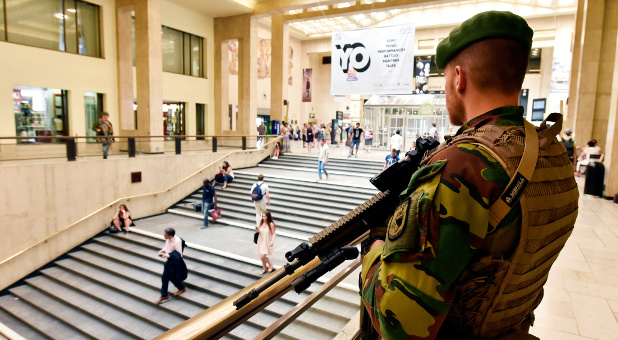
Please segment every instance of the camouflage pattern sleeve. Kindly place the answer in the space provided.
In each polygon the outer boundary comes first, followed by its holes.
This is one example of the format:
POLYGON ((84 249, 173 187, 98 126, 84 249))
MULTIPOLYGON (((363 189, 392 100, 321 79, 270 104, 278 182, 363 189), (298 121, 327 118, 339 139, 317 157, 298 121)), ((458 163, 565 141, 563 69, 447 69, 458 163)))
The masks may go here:
POLYGON ((362 275, 363 285, 362 292, 363 302, 369 313, 374 327, 387 339, 434 339, 454 299, 455 289, 454 283, 476 252, 483 244, 488 228, 488 210, 491 203, 497 199, 509 182, 508 175, 497 160, 477 145, 462 143, 444 149, 432 157, 432 161, 413 175, 407 190, 401 195, 402 199, 389 223, 384 246, 374 248, 364 258, 362 275))

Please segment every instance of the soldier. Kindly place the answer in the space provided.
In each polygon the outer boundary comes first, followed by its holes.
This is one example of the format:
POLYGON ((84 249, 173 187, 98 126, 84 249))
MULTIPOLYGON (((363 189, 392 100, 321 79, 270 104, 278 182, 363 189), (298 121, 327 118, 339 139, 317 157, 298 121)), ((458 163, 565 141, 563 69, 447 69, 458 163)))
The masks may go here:
POLYGON ((374 328, 387 339, 508 339, 535 339, 527 332, 533 321, 533 311, 543 298, 542 288, 550 268, 572 231, 577 214, 578 191, 565 147, 555 138, 561 128, 561 115, 553 114, 547 119, 557 122, 549 129, 544 122, 538 131, 522 117, 523 107, 517 106, 532 43, 533 32, 524 19, 509 12, 488 11, 475 15, 456 28, 437 47, 436 66, 445 72, 447 105, 451 124, 462 126, 455 136, 447 140, 423 160, 421 169, 414 174, 385 230, 375 227, 371 233, 363 262, 362 279, 363 302, 374 328))
MULTIPOLYGON (((94 123, 92 129, 96 132, 98 136, 113 136, 113 128, 111 122, 107 119, 109 119, 109 113, 105 112, 102 112, 98 121, 94 123)), ((98 142, 102 143, 103 158, 107 159, 109 149, 110 145, 114 142, 114 138, 98 138, 98 142)))

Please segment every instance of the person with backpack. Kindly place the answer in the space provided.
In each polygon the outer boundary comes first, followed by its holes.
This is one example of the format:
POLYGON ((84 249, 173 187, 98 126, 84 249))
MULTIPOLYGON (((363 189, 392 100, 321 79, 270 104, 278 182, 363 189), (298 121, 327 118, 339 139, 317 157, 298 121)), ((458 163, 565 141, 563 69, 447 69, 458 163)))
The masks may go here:
MULTIPOLYGON (((204 179, 203 183, 202 198, 202 211, 204 215, 204 223, 201 229, 204 229, 208 227, 209 222, 208 215, 209 217, 208 211, 211 210, 216 209, 217 201, 216 192, 214 186, 212 186, 210 180, 204 179)), ((215 221, 213 218, 213 224, 215 221)))
POLYGON ((183 251, 186 243, 179 237, 175 235, 175 230, 172 228, 168 228, 164 230, 163 235, 165 239, 165 244, 164 248, 158 251, 160 257, 167 259, 164 265, 164 270, 162 276, 161 297, 154 303, 159 304, 169 299, 168 290, 169 281, 171 281, 178 290, 173 296, 178 296, 182 294, 187 290, 183 283, 186 279, 188 275, 188 271, 185 263, 183 259, 183 251))
POLYGON ((267 206, 270 206, 270 200, 269 189, 268 185, 264 181, 264 175, 259 173, 257 182, 253 184, 250 190, 250 195, 255 207, 256 211, 256 226, 259 226, 261 222, 263 212, 267 211, 267 206))

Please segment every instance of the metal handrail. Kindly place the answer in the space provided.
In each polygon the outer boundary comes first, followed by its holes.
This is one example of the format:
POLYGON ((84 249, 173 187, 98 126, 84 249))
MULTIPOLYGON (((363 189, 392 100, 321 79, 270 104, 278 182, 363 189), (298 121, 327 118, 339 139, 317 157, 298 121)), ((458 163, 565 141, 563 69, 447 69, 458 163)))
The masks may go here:
MULTIPOLYGON (((105 209, 110 207, 119 202, 124 200, 128 201, 132 199, 148 196, 156 196, 156 195, 171 191, 172 189, 188 180, 192 177, 198 174, 229 156, 235 153, 245 152, 247 150, 236 150, 230 152, 205 166, 166 189, 161 191, 130 196, 119 198, 111 202, 91 213, 62 229, 24 249, 1 261, 0 262, 0 266, 41 244, 47 242, 52 238, 69 229, 105 209)), ((279 138, 277 138, 265 144, 264 147, 279 140, 279 138)))

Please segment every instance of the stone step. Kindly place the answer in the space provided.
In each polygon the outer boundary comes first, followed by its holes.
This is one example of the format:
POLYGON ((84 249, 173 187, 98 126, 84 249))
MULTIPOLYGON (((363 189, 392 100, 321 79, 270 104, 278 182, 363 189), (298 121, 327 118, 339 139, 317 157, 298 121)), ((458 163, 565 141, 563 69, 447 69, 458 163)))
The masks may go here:
MULTIPOLYGON (((272 176, 267 176, 264 181, 275 191, 282 189, 289 189, 292 184, 295 191, 304 192, 311 192, 311 190, 320 189, 324 186, 318 184, 313 181, 280 177, 272 176)), ((236 172, 234 182, 228 184, 228 186, 234 183, 243 183, 250 186, 257 181, 257 175, 247 172, 236 172)), ((343 194, 350 191, 351 188, 349 186, 337 184, 336 182, 329 182, 327 187, 332 188, 333 192, 339 192, 343 194)), ((353 193, 355 195, 365 195, 372 196, 377 193, 377 189, 371 188, 355 187, 353 193)))
MULTIPOLYGON (((352 175, 369 174, 373 176, 382 171, 383 167, 377 166, 366 167, 361 165, 353 164, 342 164, 330 160, 325 166, 327 172, 334 171, 339 173, 343 173, 347 175, 352 175)), ((267 165, 274 166, 278 166, 293 167, 297 169, 308 169, 317 172, 318 161, 302 161, 282 159, 281 158, 276 160, 268 159, 260 163, 259 166, 267 165)))
MULTIPOLYGON (((343 204, 338 203, 334 204, 318 199, 313 200, 309 200, 305 198, 301 198, 295 199, 291 197, 285 197, 285 199, 273 199, 271 196, 271 210, 275 207, 280 207, 287 210, 293 210, 295 212, 309 211, 324 214, 330 215, 332 219, 337 219, 353 210, 358 205, 346 205, 349 209, 341 207, 343 204)), ((237 193, 227 191, 227 188, 225 192, 217 191, 217 197, 218 201, 225 202, 243 203, 243 205, 254 208, 254 203, 249 199, 245 201, 239 201, 237 193)), ((201 194, 193 194, 188 199, 182 202, 189 203, 197 202, 201 205, 201 194)), ((188 208, 193 208, 192 206, 188 208)))
POLYGON ((103 338, 112 339, 131 339, 135 337, 129 334, 129 330, 122 331, 106 323, 96 320, 80 311, 56 300, 27 285, 23 285, 8 290, 13 294, 28 303, 31 307, 36 308, 57 319, 62 321, 67 325, 91 338, 99 339, 103 338))
MULTIPOLYGON (((293 192, 277 193, 271 193, 270 197, 271 201, 271 205, 283 205, 287 201, 295 203, 320 206, 327 205, 332 205, 339 209, 350 211, 373 196, 344 197, 335 195, 330 195, 330 192, 326 191, 321 193, 314 193, 310 194, 306 193, 300 193, 291 191, 293 192)), ((237 200, 244 200, 252 202, 249 195, 249 185, 245 188, 229 187, 224 190, 217 190, 216 192, 218 197, 233 197, 237 200)), ((200 201, 202 196, 201 190, 191 195, 200 201)))
MULTIPOLYGON (((72 258, 82 263, 99 270, 109 271, 110 274, 123 277, 123 278, 139 282, 156 292, 152 297, 152 301, 156 300, 160 294, 158 292, 160 285, 160 274, 154 274, 132 268, 119 264, 114 261, 86 252, 78 252, 70 254, 72 258)), ((184 294, 178 297, 171 295, 175 291, 174 287, 170 283, 170 300, 160 305, 159 308, 165 308, 185 311, 189 309, 195 311, 190 317, 195 315, 207 308, 221 301, 222 297, 218 297, 203 292, 193 285, 187 285, 188 289, 184 294)), ((258 334, 264 328, 251 324, 245 323, 238 326, 231 334, 244 338, 241 334, 258 334)))
MULTIPOLYGON (((308 172, 317 173, 317 166, 316 169, 305 167, 300 167, 293 165, 276 164, 266 163, 262 163, 258 164, 258 168, 270 168, 283 170, 287 170, 308 172)), ((333 175, 350 176, 359 177, 363 177, 368 179, 373 177, 379 173, 377 172, 355 172, 335 170, 331 169, 327 169, 328 173, 333 175)))
MULTIPOLYGON (((307 226, 277 220, 276 225, 278 230, 281 229, 288 233, 296 235, 296 238, 306 240, 322 230, 324 228, 307 226)), ((255 215, 255 211, 245 211, 243 212, 222 210, 223 217, 217 221, 217 223, 226 224, 228 220, 237 223, 243 223, 250 227, 249 229, 254 230, 256 222, 255 215)), ((177 214, 202 220, 204 215, 200 212, 189 211, 178 207, 179 208, 168 209, 167 212, 170 213, 177 214)))
MULTIPOLYGON (((235 293, 244 286, 238 284, 234 284, 234 278, 229 277, 218 280, 215 280, 205 273, 193 270, 192 267, 198 267, 192 265, 191 261, 186 261, 190 272, 185 284, 189 290, 180 297, 187 297, 195 290, 201 290, 217 296, 222 299, 235 293)), ((284 297, 269 305, 263 312, 256 314, 255 319, 257 325, 269 325, 294 306, 294 303, 288 302, 284 297)), ((99 245, 88 244, 84 246, 100 254, 113 258, 117 258, 122 252, 116 249, 99 247, 99 245)), ((144 261, 146 259, 130 254, 126 254, 126 261, 136 265, 144 270, 148 270, 149 264, 144 261)), ((313 326, 317 329, 323 328, 320 326, 313 326)))
MULTIPOLYGON (((0 309, 29 327, 36 333, 44 334, 46 338, 53 339, 92 339, 88 334, 76 329, 63 321, 57 319, 44 311, 35 308, 19 297, 11 294, 0 296, 0 309)), ((35 337, 34 339, 39 339, 35 337)))
MULTIPOLYGON (((197 261, 196 266, 205 266, 202 271, 212 274, 211 270, 219 270, 237 274, 247 277, 251 283, 261 278, 257 273, 260 271, 261 267, 257 265, 235 260, 212 254, 199 250, 187 247, 183 255, 186 261, 197 261)), ((148 251, 157 251, 162 246, 162 241, 154 238, 148 237, 134 233, 131 233, 126 235, 112 234, 107 238, 101 238, 97 239, 119 248, 129 249, 134 250, 138 247, 144 247, 148 251)), ((342 298, 336 301, 347 304, 358 305, 358 292, 345 289, 334 288, 342 298)), ((295 303, 299 302, 320 285, 319 283, 315 283, 309 290, 298 297, 291 300, 295 303)), ((296 296, 295 292, 292 296, 296 296)), ((145 256, 148 256, 146 252, 145 256)))
POLYGON ((40 272, 49 279, 66 286, 71 290, 78 293, 108 304, 115 309, 131 315, 160 329, 165 331, 185 321, 187 318, 179 317, 174 313, 170 313, 155 306, 149 301, 144 301, 133 297, 125 292, 125 287, 123 286, 112 289, 108 287, 63 270, 58 267, 51 267, 40 272))
MULTIPOLYGON (((323 229, 338 219, 338 217, 332 216, 327 216, 324 218, 320 218, 320 215, 315 213, 310 213, 294 214, 290 209, 284 209, 272 204, 266 208, 271 212, 273 220, 277 226, 281 225, 285 223, 298 225, 298 228, 303 229, 302 226, 310 226, 310 228, 305 231, 312 231, 316 228, 323 229)), ((254 220, 255 222, 255 208, 252 204, 240 203, 227 203, 225 200, 216 205, 221 209, 222 214, 231 212, 235 212, 247 214, 253 214, 254 220)))
POLYGON ((127 304, 120 309, 107 303, 80 293, 43 276, 38 276, 25 280, 29 285, 53 300, 59 302, 74 309, 83 315, 89 317, 82 326, 88 327, 93 321, 106 324, 124 333, 131 337, 146 339, 151 339, 157 336, 167 329, 163 327, 156 326, 142 319, 128 313, 132 308, 140 307, 133 304, 127 304))
MULTIPOLYGON (((14 332, 26 339, 51 339, 44 334, 36 331, 36 330, 12 315, 6 312, 2 308, 3 301, 1 297, 0 299, 0 319, 3 324, 14 332)), ((7 338, 0 335, 0 339, 7 339, 7 338)), ((6 295, 10 298, 13 298, 9 295, 6 295)))
MULTIPOLYGON (((383 161, 379 160, 359 159, 345 156, 341 157, 333 157, 329 156, 329 163, 342 164, 352 166, 364 167, 371 168, 375 168, 382 167, 383 161)), ((286 154, 282 156, 277 160, 291 160, 301 162, 308 162, 317 164, 318 157, 313 155, 293 154, 286 154)), ((271 160, 271 158, 268 158, 264 160, 271 160)))

